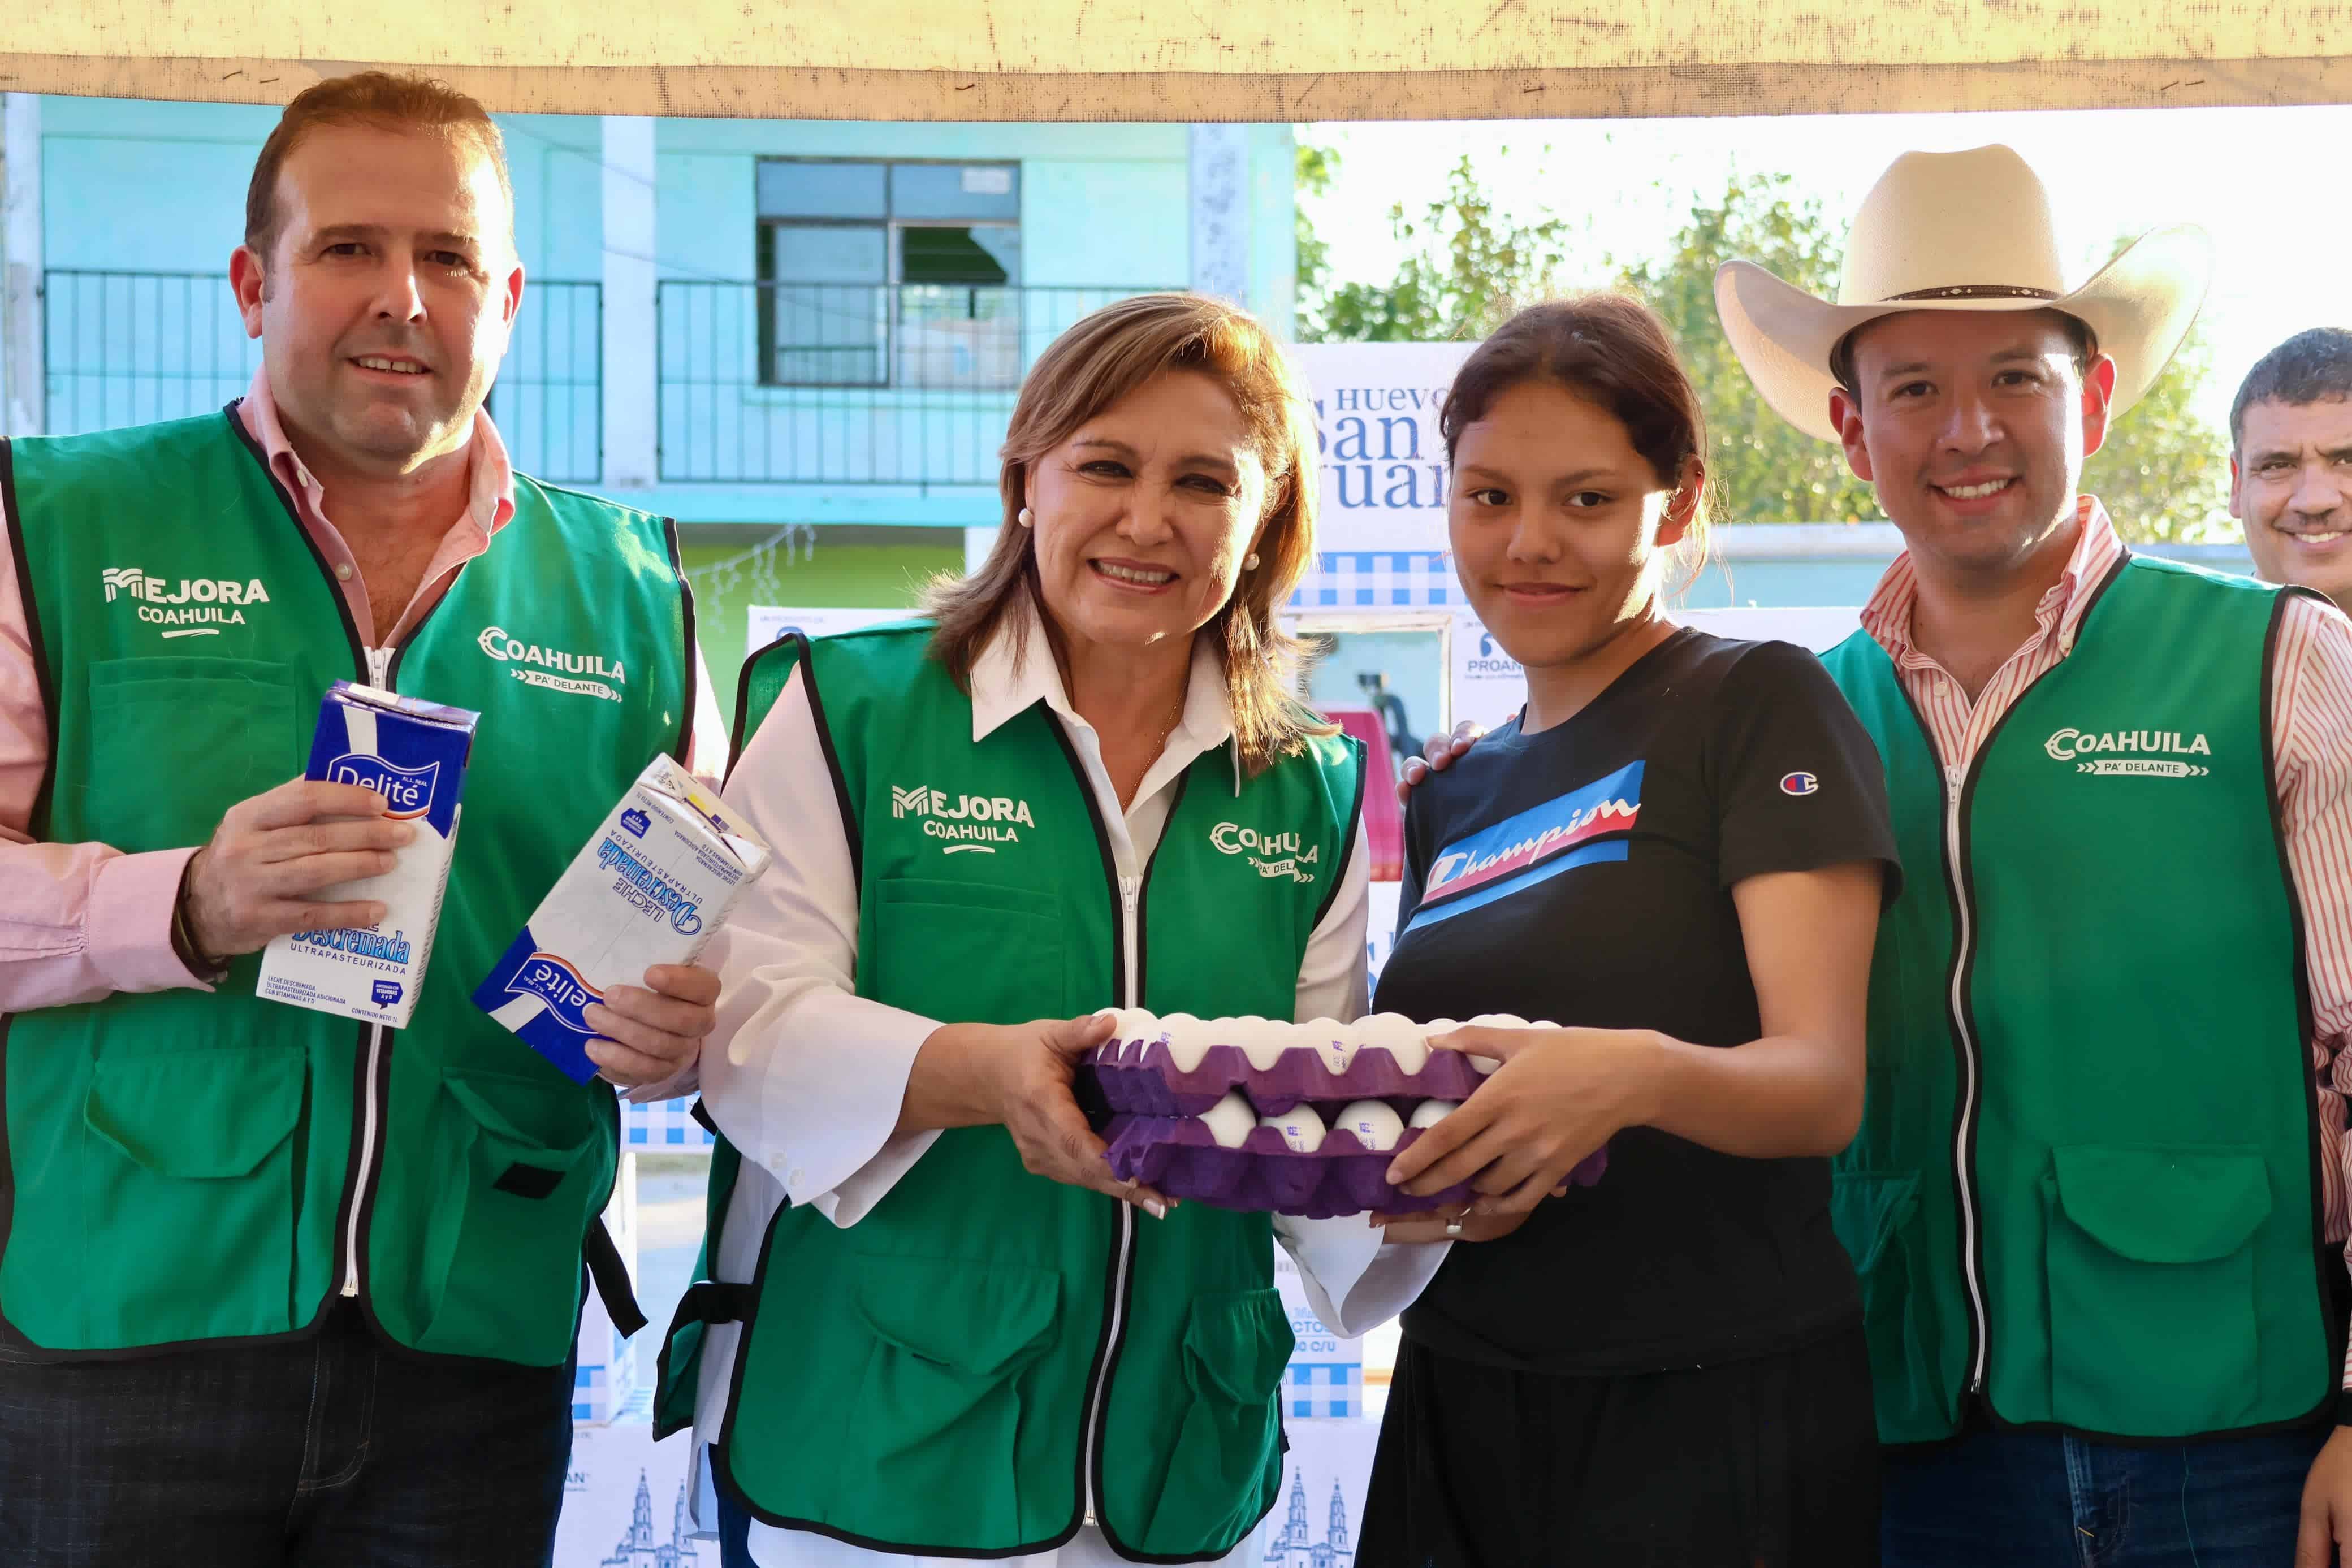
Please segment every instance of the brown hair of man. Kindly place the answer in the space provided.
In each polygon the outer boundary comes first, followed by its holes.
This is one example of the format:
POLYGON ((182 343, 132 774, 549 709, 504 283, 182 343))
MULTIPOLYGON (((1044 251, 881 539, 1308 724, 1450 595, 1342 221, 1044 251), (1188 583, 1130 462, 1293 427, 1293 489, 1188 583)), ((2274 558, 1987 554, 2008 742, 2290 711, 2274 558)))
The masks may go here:
POLYGON ((1095 417, 1165 371, 1206 375, 1231 395, 1250 430, 1268 483, 1264 528, 1255 547, 1262 565, 1244 574, 1234 593, 1205 628, 1221 652, 1244 771, 1255 775, 1280 757, 1301 750, 1306 736, 1331 733, 1294 695, 1303 645, 1280 626, 1280 611, 1313 564, 1317 507, 1316 438, 1302 382, 1271 336, 1253 316, 1223 302, 1187 292, 1133 297, 1096 310, 1063 333, 1042 354, 1023 383, 1000 455, 1003 525, 990 557, 972 573, 934 582, 924 608, 938 622, 930 651, 966 690, 978 655, 1024 595, 1044 613, 1031 530, 1018 525, 1029 469, 1095 417))
POLYGON ((245 244, 267 267, 278 236, 277 188, 282 165, 307 132, 320 126, 364 125, 388 130, 438 134, 470 142, 490 161, 507 201, 509 246, 512 244, 513 192, 500 131, 478 100, 429 78, 373 70, 324 79, 291 99, 257 157, 247 192, 245 244))

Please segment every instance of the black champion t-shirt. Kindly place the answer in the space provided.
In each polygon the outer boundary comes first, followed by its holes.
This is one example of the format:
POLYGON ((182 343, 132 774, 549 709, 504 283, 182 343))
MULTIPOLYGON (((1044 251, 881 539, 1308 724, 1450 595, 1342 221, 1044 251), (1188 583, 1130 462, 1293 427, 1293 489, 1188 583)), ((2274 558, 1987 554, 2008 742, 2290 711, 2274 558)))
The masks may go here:
MULTIPOLYGON (((1747 877, 1862 861, 1885 862, 1890 900, 1898 876, 1881 766, 1872 742, 1814 655, 1790 643, 1735 642, 1679 628, 1570 719, 1531 737, 1508 723, 1415 791, 1409 810, 1398 937, 1378 983, 1377 1009, 1423 1020, 1496 1012, 1575 1027, 1654 1029, 1687 1042, 1728 1048, 1759 1037, 1759 1009, 1731 889, 1747 877)), ((1737 1157, 1645 1127, 1618 1134, 1601 1182, 1543 1202, 1519 1231, 1496 1241, 1458 1245, 1403 1322, 1406 1333, 1442 1354, 1535 1372, 1606 1374, 1693 1367, 1783 1350, 1848 1322, 1859 1312, 1855 1275, 1830 1225, 1828 1159, 1737 1157)))

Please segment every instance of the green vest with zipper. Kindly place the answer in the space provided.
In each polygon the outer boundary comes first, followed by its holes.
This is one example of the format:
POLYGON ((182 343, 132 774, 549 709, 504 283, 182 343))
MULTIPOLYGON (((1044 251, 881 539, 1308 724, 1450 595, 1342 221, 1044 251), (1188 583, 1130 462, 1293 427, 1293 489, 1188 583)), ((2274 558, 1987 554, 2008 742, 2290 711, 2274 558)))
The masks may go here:
POLYGON ((1879 926, 1869 998, 1868 1087, 1863 1130, 1835 1166, 1833 1218, 1861 1274, 1881 1439, 1900 1444, 1952 1436, 1975 1396, 1999 1422, 2132 1440, 2233 1433, 2305 1418, 2335 1398, 2338 1354, 2326 1323, 2318 1131, 2299 918, 2275 819, 2268 674, 2281 598, 2275 590, 2154 559, 2130 557, 2099 587, 2070 653, 2020 696, 1969 768, 1946 772, 1884 649, 1862 632, 1824 661, 1877 744, 1885 769, 1906 886, 1879 926))
MULTIPOLYGON (((868 1214, 844 1230, 811 1208, 784 1207, 765 1241, 714 1468, 757 1517, 896 1552, 983 1555, 1035 1553, 1069 1539, 1090 1511, 1115 1549, 1129 1558, 1190 1561, 1225 1555, 1270 1509, 1280 1483, 1279 1379, 1295 1342, 1273 1281, 1268 1218, 1187 1203, 1158 1221, 1107 1197, 1030 1176, 1003 1127, 949 1130, 868 1214)), ((1228 748, 1203 754, 1183 776, 1160 845, 1136 885, 1120 884, 1097 805, 1062 727, 1039 704, 973 744, 971 703, 928 652, 930 627, 920 624, 774 644, 746 664, 739 734, 755 728, 794 667, 804 669, 850 835, 859 891, 858 995, 935 1019, 1009 1024, 1135 1002, 1162 1014, 1290 1016, 1307 941, 1346 869, 1364 777, 1357 744, 1332 737, 1239 783, 1228 748)), ((665 1424, 674 1426, 696 1386, 690 1341, 679 1367, 666 1366, 665 1424)), ((723 1144, 712 1186, 710 1257, 735 1165, 723 1144)))
MULTIPOLYGON (((690 610, 666 522, 518 476, 513 517, 374 674, 374 684, 480 712, 448 889, 412 1025, 396 1031, 257 998, 257 953, 236 959, 217 989, 120 994, 0 1019, 0 1336, 21 1353, 66 1360, 299 1334, 341 1294, 353 1295, 392 1341, 421 1352, 535 1365, 562 1364, 576 1333, 583 1241, 610 1196, 618 1113, 608 1085, 576 1085, 471 1005, 470 993, 636 771, 658 751, 683 750, 690 717, 690 610)), ((205 843, 228 807, 302 774, 321 695, 333 680, 370 681, 370 663, 340 591, 232 407, 222 413, 106 434, 0 444, 0 476, 51 734, 53 763, 31 822, 35 839, 142 852, 205 843)))

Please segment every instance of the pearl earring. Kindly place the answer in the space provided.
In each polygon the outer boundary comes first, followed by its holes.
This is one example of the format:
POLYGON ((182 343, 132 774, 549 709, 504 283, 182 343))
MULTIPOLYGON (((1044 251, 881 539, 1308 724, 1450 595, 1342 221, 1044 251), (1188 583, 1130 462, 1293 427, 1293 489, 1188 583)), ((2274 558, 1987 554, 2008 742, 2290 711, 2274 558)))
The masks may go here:
POLYGON ((1257 552, 1252 551, 1246 556, 1243 565, 1244 570, 1255 570, 1260 566, 1260 558, 1257 552))
POLYGON ((1016 519, 1020 526, 1026 528, 1034 527, 1034 513, 1031 508, 1024 507, 1016 513, 1016 519))

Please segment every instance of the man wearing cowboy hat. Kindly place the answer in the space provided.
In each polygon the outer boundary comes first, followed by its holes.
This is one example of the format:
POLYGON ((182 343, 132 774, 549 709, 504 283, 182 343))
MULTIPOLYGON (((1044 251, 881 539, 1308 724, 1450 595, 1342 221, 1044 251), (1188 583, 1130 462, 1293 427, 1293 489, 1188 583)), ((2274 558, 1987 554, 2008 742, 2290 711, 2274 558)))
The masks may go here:
POLYGON ((1891 1565, 2075 1563, 2321 1564, 2352 1532, 2352 1437, 2330 1434, 2343 1399, 2345 1036, 2352 1009, 2352 624, 2325 601, 2128 553, 2096 498, 2077 494, 2083 461, 2164 369, 2202 303, 2210 251, 2193 228, 2148 234, 2077 289, 2063 283, 2047 193, 2015 152, 1995 148, 1897 159, 1861 206, 1836 303, 1813 298, 1742 261, 1717 274, 1717 299, 1728 336, 1765 400, 1798 427, 1840 444, 1906 538, 1852 637, 1825 660, 1881 749, 1909 878, 1882 923, 1871 988, 1869 1091, 1863 1131, 1838 1166, 1832 1216, 1861 1274, 1886 1472, 1884 1543, 1891 1565))

